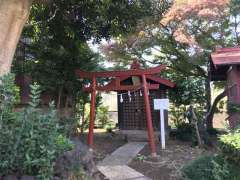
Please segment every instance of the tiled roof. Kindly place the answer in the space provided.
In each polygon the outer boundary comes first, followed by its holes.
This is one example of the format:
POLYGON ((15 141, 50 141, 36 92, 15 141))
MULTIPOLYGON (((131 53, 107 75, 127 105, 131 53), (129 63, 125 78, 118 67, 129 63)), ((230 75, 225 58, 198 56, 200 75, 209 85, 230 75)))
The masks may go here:
POLYGON ((240 64, 240 47, 234 47, 232 48, 217 48, 215 52, 211 54, 211 57, 213 64, 215 67, 216 69, 219 66, 225 66, 229 65, 240 64))

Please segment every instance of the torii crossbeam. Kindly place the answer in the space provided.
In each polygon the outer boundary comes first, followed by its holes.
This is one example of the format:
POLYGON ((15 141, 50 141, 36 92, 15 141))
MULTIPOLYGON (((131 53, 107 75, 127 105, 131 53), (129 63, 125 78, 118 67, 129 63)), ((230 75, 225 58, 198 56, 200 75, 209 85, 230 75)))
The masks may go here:
MULTIPOLYGON (((134 69, 122 71, 95 72, 89 72, 78 70, 76 70, 76 75, 80 78, 84 78, 91 79, 92 83, 90 87, 84 87, 83 90, 91 93, 91 101, 90 118, 90 122, 88 136, 88 144, 91 150, 93 147, 93 132, 94 128, 95 110, 95 105, 96 91, 114 91, 121 90, 132 91, 137 90, 141 88, 143 89, 144 99, 146 114, 147 124, 148 136, 149 144, 151 148, 152 156, 156 156, 156 147, 154 137, 154 133, 151 114, 150 103, 148 95, 148 89, 158 89, 160 84, 150 84, 152 85, 147 84, 147 78, 157 78, 150 75, 159 74, 162 70, 166 68, 164 65, 160 65, 160 66, 152 68, 146 69, 134 69), (141 77, 142 81, 140 85, 121 85, 121 81, 128 78, 134 76, 141 77), (104 86, 98 85, 96 78, 111 78, 115 79, 108 84, 104 86)), ((168 83, 169 86, 175 86, 171 82, 161 78, 158 78, 157 81, 168 83)))

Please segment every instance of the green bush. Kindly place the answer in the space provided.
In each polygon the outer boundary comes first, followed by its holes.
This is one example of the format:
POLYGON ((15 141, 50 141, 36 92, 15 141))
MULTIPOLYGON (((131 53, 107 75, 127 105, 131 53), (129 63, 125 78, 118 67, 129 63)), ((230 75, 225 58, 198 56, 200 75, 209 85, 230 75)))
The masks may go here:
MULTIPOLYGON (((196 134, 196 130, 193 124, 186 123, 182 123, 178 125, 176 131, 175 130, 175 135, 178 140, 190 142, 192 143, 192 146, 197 146, 198 144, 197 136, 196 134)), ((212 144, 210 136, 207 132, 203 130, 200 123, 198 123, 199 130, 202 141, 204 144, 204 145, 208 146, 212 144)))
POLYGON ((219 130, 215 128, 210 128, 212 129, 207 129, 207 133, 211 136, 215 136, 221 133, 220 132, 219 130))
POLYGON ((228 113, 239 113, 240 111, 240 105, 236 103, 230 102, 228 102, 227 105, 227 109, 228 113))
MULTIPOLYGON (((116 125, 113 123, 112 122, 109 118, 108 109, 110 108, 107 106, 100 105, 97 107, 96 114, 96 119, 95 126, 98 128, 102 128, 109 129, 109 127, 112 128, 116 125)), ((89 128, 90 118, 90 106, 89 103, 86 107, 85 112, 85 120, 83 128, 85 130, 89 128)), ((83 125, 79 125, 80 128, 83 125)))
POLYGON ((41 179, 50 179, 53 175, 53 170, 54 160, 62 153, 73 148, 73 144, 63 135, 60 132, 60 126, 59 126, 55 108, 53 103, 51 103, 49 112, 43 112, 38 108, 40 100, 40 87, 36 84, 31 86, 31 100, 28 107, 19 112, 14 112, 14 104, 16 101, 16 95, 13 75, 8 75, 0 79, 0 96, 1 94, 0 107, 0 177, 12 173, 21 175, 24 174, 37 176, 41 179))
POLYGON ((71 137, 75 136, 78 132, 78 128, 80 128, 79 121, 80 120, 75 117, 69 118, 64 117, 60 117, 58 122, 59 122, 60 127, 60 131, 61 133, 67 135, 65 136, 71 137))
POLYGON ((212 172, 213 164, 212 165, 213 156, 202 156, 200 157, 186 165, 182 168, 182 172, 184 177, 184 180, 214 180, 212 172))
POLYGON ((182 180, 239 180, 240 178, 240 167, 234 165, 225 160, 222 156, 206 155, 200 157, 186 165, 181 169, 183 176, 182 180))
POLYGON ((208 155, 202 156, 183 167, 182 169, 184 180, 239 180, 240 178, 240 134, 239 130, 235 130, 234 132, 231 132, 225 135, 221 135, 220 138, 219 145, 220 151, 220 155, 215 156, 213 155, 208 155))
POLYGON ((96 117, 97 122, 99 127, 101 128, 105 128, 106 125, 108 125, 109 121, 108 111, 108 107, 106 106, 102 106, 102 105, 98 107, 96 117))
POLYGON ((170 106, 170 108, 169 115, 173 124, 171 125, 175 128, 176 128, 183 123, 187 122, 186 121, 185 114, 186 110, 186 106, 180 106, 178 107, 174 106, 170 106))
POLYGON ((224 157, 229 160, 233 162, 237 165, 240 166, 240 132, 238 131, 235 132, 220 136, 219 146, 224 157))
POLYGON ((187 141, 192 142, 193 145, 197 145, 197 141, 196 132, 193 124, 186 123, 182 123, 177 126, 176 134, 176 138, 182 141, 187 141))

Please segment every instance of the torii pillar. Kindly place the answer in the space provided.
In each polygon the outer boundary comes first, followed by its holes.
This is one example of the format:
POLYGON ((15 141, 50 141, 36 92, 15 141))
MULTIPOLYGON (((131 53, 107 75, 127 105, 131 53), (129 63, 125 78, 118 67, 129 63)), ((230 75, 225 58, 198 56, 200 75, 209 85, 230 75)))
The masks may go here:
POLYGON ((152 153, 152 157, 156 157, 157 156, 156 149, 154 134, 153 126, 152 121, 151 110, 150 105, 148 92, 149 90, 147 86, 146 76, 144 73, 142 76, 142 81, 144 92, 144 99, 146 115, 147 124, 148 134, 149 143, 151 148, 152 153))
POLYGON ((95 116, 95 103, 96 99, 95 101, 96 97, 96 78, 97 77, 93 76, 92 81, 92 85, 91 100, 90 115, 89 133, 88 134, 88 146, 90 147, 90 151, 94 150, 93 149, 93 136, 95 116))

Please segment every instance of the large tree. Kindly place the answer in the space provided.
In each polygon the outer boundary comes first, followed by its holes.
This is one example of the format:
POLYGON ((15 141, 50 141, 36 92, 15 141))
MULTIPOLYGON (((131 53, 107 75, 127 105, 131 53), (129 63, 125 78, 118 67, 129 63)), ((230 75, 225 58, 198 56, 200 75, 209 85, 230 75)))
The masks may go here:
POLYGON ((138 29, 135 33, 102 47, 103 52, 111 59, 116 59, 120 61, 124 59, 129 59, 136 56, 144 62, 148 62, 154 64, 165 63, 178 74, 182 75, 177 77, 194 78, 203 81, 203 85, 197 88, 203 88, 205 92, 202 96, 204 101, 205 115, 205 121, 209 130, 212 128, 212 121, 217 102, 226 95, 226 91, 220 94, 212 104, 211 101, 211 97, 210 78, 208 70, 210 53, 214 50, 216 46, 228 47, 237 45, 239 42, 239 0, 218 0, 214 1, 208 0, 199 1, 193 0, 178 0, 174 1, 160 1, 165 4, 165 8, 152 18, 158 21, 147 20, 143 20, 138 29), (150 60, 146 58, 148 55, 152 55, 150 60))
POLYGON ((0 76, 10 71, 12 61, 14 56, 15 50, 21 34, 23 28, 29 16, 31 4, 32 4, 32 0, 1 0, 0 3, 0 76))
MULTIPOLYGON (((24 26, 28 19, 30 12, 32 6, 33 13, 41 13, 36 17, 34 24, 40 24, 44 21, 47 23, 52 23, 52 27, 57 21, 52 21, 56 18, 62 18, 62 27, 64 27, 66 23, 78 29, 78 34, 79 38, 87 40, 93 37, 98 41, 98 40, 122 33, 131 31, 135 24, 138 18, 144 16, 143 7, 147 8, 149 3, 147 0, 140 0, 130 1, 126 0, 120 1, 109 0, 95 1, 67 0, 40 0, 36 1, 30 0, 1 0, 0 3, 0 70, 0 76, 10 71, 11 66, 15 50, 24 26)), ((59 39, 61 39, 60 35, 59 39)))

